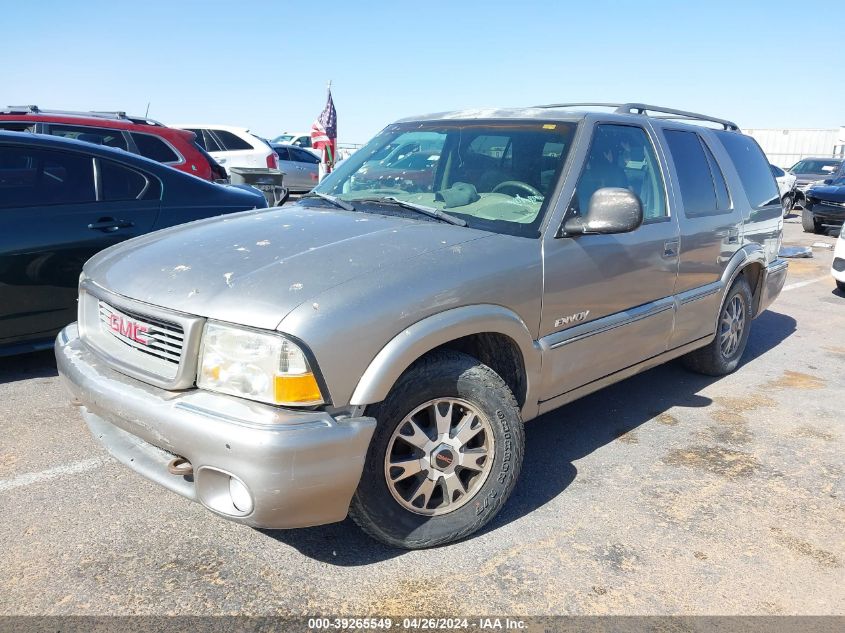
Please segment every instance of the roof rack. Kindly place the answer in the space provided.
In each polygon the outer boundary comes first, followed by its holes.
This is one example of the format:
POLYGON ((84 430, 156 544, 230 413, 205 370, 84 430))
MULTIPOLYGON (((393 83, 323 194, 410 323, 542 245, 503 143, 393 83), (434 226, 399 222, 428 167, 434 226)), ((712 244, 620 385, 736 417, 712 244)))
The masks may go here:
POLYGON ((734 122, 698 113, 639 103, 627 103, 623 104, 613 103, 556 103, 544 105, 534 106, 540 108, 596 107, 605 107, 614 108, 614 113, 625 114, 635 114, 649 116, 649 112, 659 113, 667 116, 659 116, 654 118, 683 120, 706 121, 721 125, 726 130, 739 131, 739 126, 734 122))
POLYGON ((156 120, 137 116, 128 116, 125 111, 74 111, 42 109, 35 105, 24 105, 20 106, 9 106, 4 110, 0 110, 1 114, 47 114, 58 115, 79 116, 118 120, 123 120, 138 124, 145 124, 164 127, 164 125, 156 120))

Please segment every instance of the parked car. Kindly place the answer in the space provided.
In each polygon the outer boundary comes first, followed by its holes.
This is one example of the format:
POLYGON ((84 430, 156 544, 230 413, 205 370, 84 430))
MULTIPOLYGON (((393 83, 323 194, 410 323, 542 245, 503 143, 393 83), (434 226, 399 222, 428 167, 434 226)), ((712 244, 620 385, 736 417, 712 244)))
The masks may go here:
POLYGON ((787 170, 795 175, 797 179, 796 183, 795 202, 803 206, 806 200, 806 191, 816 182, 832 177, 843 164, 843 159, 839 158, 823 157, 809 157, 799 161, 787 170))
POLYGON ((9 107, 0 111, 0 130, 15 131, 26 131, 63 137, 120 149, 143 156, 206 180, 218 180, 227 178, 225 170, 195 142, 195 136, 187 132, 168 127, 154 120, 143 117, 128 116, 123 112, 77 112, 54 110, 42 110, 35 106, 9 107))
POLYGON ((213 184, 125 151, 62 138, 18 132, 0 132, 0 355, 49 348, 58 331, 76 318, 78 278, 84 262, 97 252, 121 241, 168 226, 230 212, 266 206, 261 192, 213 184))
POLYGON ((172 127, 183 129, 194 133, 200 146, 206 151, 219 163, 228 169, 235 167, 278 169, 278 162, 276 154, 266 141, 250 133, 246 128, 222 125, 178 124, 172 127))
POLYGON ((802 226, 805 232, 816 233, 826 232, 830 229, 842 226, 845 221, 845 175, 823 180, 821 184, 814 184, 806 192, 806 200, 802 213, 802 226))
POLYGON ((435 173, 434 167, 440 156, 440 149, 426 151, 420 151, 403 156, 388 166, 380 164, 362 166, 355 178, 349 185, 354 189, 393 188, 402 190, 421 191, 430 191, 432 187, 435 173))
POLYGON ((339 521, 349 514, 372 537, 396 547, 425 548, 465 537, 487 524, 509 498, 520 472, 524 451, 523 422, 619 380, 679 356, 694 371, 720 377, 739 366, 753 320, 779 295, 788 265, 777 256, 784 222, 777 188, 761 148, 729 121, 655 106, 624 104, 611 113, 574 110, 565 106, 455 112, 400 120, 348 159, 296 205, 255 216, 205 221, 148 235, 89 260, 80 285, 79 324, 64 329, 55 342, 59 371, 69 385, 94 436, 127 466, 227 519, 263 528, 292 528, 339 521), (440 159, 430 164, 432 190, 356 190, 349 186, 373 153, 422 130, 439 139, 440 159), (171 331, 174 343, 165 350, 152 350, 131 337, 140 327, 171 331), (697 120, 721 125, 720 131, 688 123, 697 120))
POLYGON ((272 144, 283 144, 292 145, 303 148, 308 149, 312 148, 312 143, 310 134, 305 132, 296 132, 292 133, 284 132, 282 134, 272 139, 272 144))
POLYGON ((837 287, 841 293, 845 293, 845 227, 842 228, 836 243, 834 253, 834 257, 831 268, 831 273, 835 280, 837 287))
POLYGON ((306 192, 310 190, 319 182, 319 167, 320 159, 311 152, 296 146, 279 143, 272 143, 271 146, 278 156, 280 170, 285 173, 284 183, 291 192, 306 192))
POLYGON ((785 171, 774 165, 770 164, 770 168, 777 183, 784 213, 784 216, 788 215, 794 206, 795 196, 795 186, 798 178, 793 174, 785 171))

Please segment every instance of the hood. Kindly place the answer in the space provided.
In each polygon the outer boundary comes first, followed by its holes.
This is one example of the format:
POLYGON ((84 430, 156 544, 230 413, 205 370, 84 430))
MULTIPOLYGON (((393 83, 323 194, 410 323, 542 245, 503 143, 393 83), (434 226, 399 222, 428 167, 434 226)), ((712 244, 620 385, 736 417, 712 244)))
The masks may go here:
POLYGON ((836 202, 845 202, 845 186, 818 185, 811 188, 807 193, 814 198, 836 202))
POLYGON ((99 253, 86 263, 84 273, 93 283, 120 295, 185 313, 272 330, 294 308, 325 291, 376 269, 489 235, 483 232, 442 223, 356 212, 332 211, 312 207, 288 206, 265 211, 252 211, 183 225, 133 239, 99 253))

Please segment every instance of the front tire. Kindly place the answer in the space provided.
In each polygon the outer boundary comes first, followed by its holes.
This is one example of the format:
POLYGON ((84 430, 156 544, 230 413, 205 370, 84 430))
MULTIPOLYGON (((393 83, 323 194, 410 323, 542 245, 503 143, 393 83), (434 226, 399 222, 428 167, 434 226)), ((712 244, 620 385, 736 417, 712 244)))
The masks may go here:
POLYGON ((388 545, 409 549, 421 549, 455 541, 474 533, 494 517, 512 492, 521 468, 524 450, 524 429, 518 405, 511 391, 498 374, 468 354, 446 350, 430 354, 418 361, 402 375, 384 401, 367 409, 378 421, 366 458, 360 483, 351 503, 350 516, 367 534, 388 545))
POLYGON ((836 281, 836 285, 838 289, 840 292, 845 293, 845 282, 837 280, 836 281))
POLYGON ((802 211, 802 227, 804 232, 813 233, 821 233, 821 227, 819 223, 817 223, 812 212, 804 208, 802 211))
POLYGON ((725 299, 720 312, 714 340, 706 346, 689 353, 682 357, 682 361, 687 368, 698 373, 713 376, 722 376, 733 372, 738 366, 747 344, 752 318, 752 293, 749 284, 744 275, 740 275, 732 285, 725 299))

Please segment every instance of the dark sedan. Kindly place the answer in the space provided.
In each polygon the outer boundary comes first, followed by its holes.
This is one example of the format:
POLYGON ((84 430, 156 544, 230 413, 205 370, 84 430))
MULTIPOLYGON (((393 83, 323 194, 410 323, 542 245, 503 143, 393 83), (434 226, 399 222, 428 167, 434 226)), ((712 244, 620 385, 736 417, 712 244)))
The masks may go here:
POLYGON ((166 227, 203 218, 267 206, 264 196, 257 190, 215 184, 125 151, 61 138, 14 132, 0 132, 0 356, 50 347, 58 330, 76 319, 77 282, 84 262, 97 252, 119 242, 166 227))
POLYGON ((831 228, 840 227, 845 223, 845 174, 834 179, 826 179, 823 184, 813 185, 806 193, 806 202, 802 215, 802 225, 806 232, 822 233, 827 231, 831 228))

